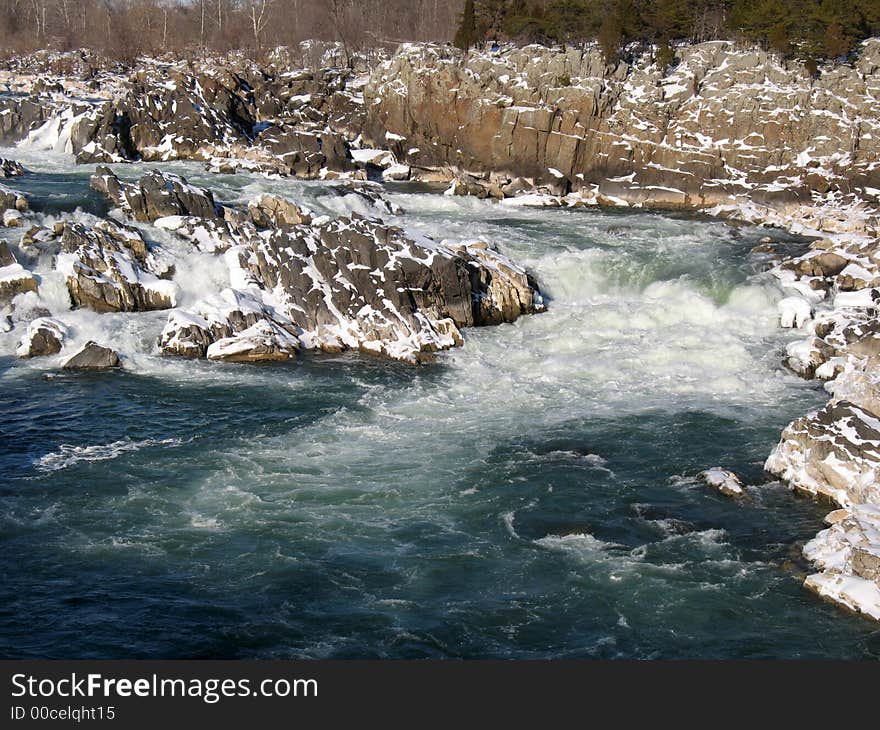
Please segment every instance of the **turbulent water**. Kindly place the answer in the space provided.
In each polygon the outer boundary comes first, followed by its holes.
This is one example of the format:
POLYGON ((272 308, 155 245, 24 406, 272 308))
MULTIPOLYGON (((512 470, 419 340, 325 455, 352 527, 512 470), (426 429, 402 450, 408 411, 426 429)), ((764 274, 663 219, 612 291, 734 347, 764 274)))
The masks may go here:
MULTIPOLYGON (((465 331, 465 347, 442 354, 437 365, 415 368, 363 357, 303 355, 295 364, 257 367, 160 358, 154 345, 166 313, 112 315, 66 312, 75 345, 90 338, 115 347, 127 358, 123 374, 61 374, 57 358, 24 362, 13 357, 19 331, 0 336, 0 654, 7 657, 639 657, 880 657, 880 635, 874 625, 822 602, 804 590, 797 542, 815 535, 828 508, 794 496, 776 482, 764 483, 761 465, 787 422, 826 400, 822 391, 786 372, 779 364, 787 335, 776 326, 779 291, 748 251, 766 231, 650 214, 520 208, 403 189, 388 192, 407 212, 398 222, 441 239, 487 239, 534 272, 549 301, 549 312, 499 327, 465 331), (699 470, 718 465, 736 470, 753 486, 743 502, 725 500, 694 479, 699 470)), ((14 181, 41 214, 105 214, 104 202, 87 188, 88 173, 57 154, 10 151, 36 174, 14 181)), ((203 174, 197 165, 162 165, 214 189, 220 201, 244 200, 265 189, 300 198, 319 211, 347 213, 319 184, 203 174)), ((226 269, 206 255, 190 255, 177 269, 183 305, 226 284, 226 269)), ((67 304, 63 281, 41 261, 42 290, 58 311, 67 304)), ((186 252, 166 234, 146 226, 149 236, 186 252)), ((144 168, 116 166, 129 179, 144 168)))

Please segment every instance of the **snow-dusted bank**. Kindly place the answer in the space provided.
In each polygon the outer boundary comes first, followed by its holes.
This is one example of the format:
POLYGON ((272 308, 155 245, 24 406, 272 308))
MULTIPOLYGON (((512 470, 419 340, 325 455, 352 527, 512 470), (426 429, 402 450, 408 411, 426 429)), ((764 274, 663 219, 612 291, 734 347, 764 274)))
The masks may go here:
MULTIPOLYGON (((816 237, 808 253, 791 259, 767 244, 778 283, 788 293, 779 306, 780 324, 805 335, 786 352, 786 363, 802 377, 823 379, 832 398, 827 407, 790 424, 765 467, 797 490, 830 499, 839 509, 829 516, 830 527, 808 544, 804 554, 820 569, 805 584, 832 600, 880 620, 880 315, 880 249, 877 238, 880 191, 880 39, 865 42, 854 65, 828 68, 812 79, 802 66, 718 41, 680 49, 674 69, 660 69, 649 49, 608 68, 597 49, 508 48, 461 57, 454 49, 412 44, 376 64, 341 68, 329 51, 322 68, 302 69, 295 54, 279 49, 264 67, 239 57, 191 62, 151 60, 131 78, 84 55, 78 62, 95 83, 46 75, 47 57, 18 60, 0 75, 17 93, 0 97, 0 143, 23 139, 29 147, 65 152, 84 163, 201 160, 212 173, 241 171, 347 182, 333 193, 368 214, 393 212, 367 178, 442 183, 450 195, 471 195, 513 206, 606 206, 692 210, 816 237)), ((127 221, 166 232, 186 254, 148 244, 140 229, 115 220, 57 221, 27 231, 19 249, 31 261, 50 255, 74 305, 110 312, 171 309, 158 343, 163 353, 230 361, 289 359, 301 348, 356 348, 412 363, 461 342, 459 327, 506 322, 542 308, 540 296, 524 270, 481 242, 438 242, 375 220, 318 216, 294 201, 263 195, 245 206, 219 204, 209 191, 156 171, 132 185, 101 169, 93 182, 127 221), (229 284, 195 300, 171 281, 193 252, 209 255, 224 266, 229 284)), ((0 251, 0 304, 12 306, 11 322, 24 328, 21 356, 58 354, 64 346, 65 324, 55 321, 31 273, 6 249, 0 251)), ((30 214, 26 197, 0 184, 0 204, 6 225, 22 225, 30 214)), ((738 496, 734 475, 715 469, 706 472, 709 485, 738 496)), ((2 161, 3 178, 24 172, 11 162, 2 161)))

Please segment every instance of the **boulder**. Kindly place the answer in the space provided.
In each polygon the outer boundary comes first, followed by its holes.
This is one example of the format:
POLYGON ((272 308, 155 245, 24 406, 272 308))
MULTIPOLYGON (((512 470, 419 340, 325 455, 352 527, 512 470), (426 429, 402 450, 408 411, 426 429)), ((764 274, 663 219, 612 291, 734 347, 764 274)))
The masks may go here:
POLYGON ((6 305, 14 298, 20 294, 37 291, 37 282, 33 275, 19 264, 5 242, 0 239, 0 306, 6 305))
POLYGON ((17 350, 18 356, 23 359, 53 355, 60 352, 67 333, 67 327, 59 320, 49 317, 41 317, 29 323, 26 333, 22 339, 17 350))
POLYGON ((232 337, 218 340, 209 346, 206 353, 208 359, 230 362, 260 362, 289 360, 295 357, 301 343, 297 338, 277 324, 269 320, 261 320, 232 337))
POLYGON ((251 219, 256 226, 264 228, 273 228, 306 224, 311 224, 314 215, 304 206, 292 200, 277 195, 261 194, 249 202, 248 208, 251 219))
POLYGON ((744 496, 745 494, 742 482, 734 472, 717 467, 713 467, 700 473, 697 477, 724 496, 740 498, 744 496))
POLYGON ((29 206, 27 198, 24 194, 0 184, 0 211, 10 209, 15 210, 21 213, 27 210, 29 206))
POLYGON ((121 361, 117 353, 111 349, 99 345, 90 340, 80 351, 64 363, 63 369, 72 370, 107 370, 121 367, 121 361))
POLYGON ((175 304, 177 293, 176 285, 160 278, 148 268, 157 268, 156 262, 148 254, 146 245, 138 232, 106 219, 92 228, 79 224, 67 224, 61 238, 61 250, 56 259, 56 269, 65 274, 68 288, 74 306, 88 308, 98 312, 143 311, 171 308, 175 304))
POLYGON ((880 503, 880 418, 867 410, 845 400, 832 402, 817 412, 794 421, 783 431, 781 440, 765 463, 765 469, 788 483, 794 488, 816 496, 822 496, 844 507, 857 503, 880 503))
POLYGON ((23 175, 25 171, 21 164, 13 160, 4 158, 0 158, 0 178, 8 178, 23 175))
POLYGON ((0 221, 4 227, 11 228, 21 227, 24 223, 24 217, 18 210, 10 209, 2 212, 2 219, 0 221))

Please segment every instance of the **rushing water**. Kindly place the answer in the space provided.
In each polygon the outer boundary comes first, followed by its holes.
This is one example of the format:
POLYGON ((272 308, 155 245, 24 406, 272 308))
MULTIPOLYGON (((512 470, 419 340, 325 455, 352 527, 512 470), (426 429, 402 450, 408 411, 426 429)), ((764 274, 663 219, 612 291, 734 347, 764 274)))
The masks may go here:
MULTIPOLYGON (((880 657, 880 631, 805 592, 798 543, 814 535, 827 508, 796 497, 776 482, 764 483, 761 465, 787 422, 825 400, 819 388, 794 377, 779 366, 787 334, 776 326, 777 288, 747 253, 765 231, 649 214, 519 208, 397 189, 389 194, 408 211, 398 222, 443 239, 487 238, 533 271, 550 301, 549 312, 500 327, 466 331, 466 346, 443 354, 435 366, 414 368, 351 355, 302 357, 292 365, 254 366, 194 362, 158 357, 154 344, 166 314, 103 315, 64 312, 76 344, 92 337, 126 355, 125 373, 76 376, 58 371, 59 358, 21 362, 12 355, 20 331, 0 336, 0 655, 8 657, 707 657, 880 657), (717 465, 735 469, 754 486, 742 503, 720 497, 693 479, 701 469, 717 465)), ((13 150, 35 173, 13 183, 34 195, 32 207, 50 217, 62 212, 106 213, 103 202, 86 188, 88 173, 56 155, 13 150)), ((315 184, 240 176, 208 176, 195 165, 169 164, 231 202, 267 189, 299 197, 321 211, 339 204, 315 184)), ((224 284, 225 270, 208 256, 191 254, 153 228, 150 237, 177 247, 184 303, 224 284)), ((41 262, 42 288, 57 314, 65 304, 64 284, 41 262)), ((134 178, 143 168, 118 166, 118 172, 134 178)))

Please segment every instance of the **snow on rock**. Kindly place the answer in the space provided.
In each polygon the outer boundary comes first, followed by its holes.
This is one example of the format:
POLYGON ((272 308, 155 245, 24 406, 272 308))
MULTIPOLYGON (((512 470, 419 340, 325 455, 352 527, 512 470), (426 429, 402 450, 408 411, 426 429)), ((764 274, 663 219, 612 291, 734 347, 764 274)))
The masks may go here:
POLYGON ((17 296, 26 292, 37 291, 37 285, 35 277, 17 262, 15 257, 9 249, 5 241, 0 240, 0 306, 4 306, 17 296))
POLYGON ((19 212, 23 212, 27 210, 29 206, 27 199, 25 195, 0 183, 0 211, 11 209, 19 212))
POLYGON ((215 204, 212 193, 205 189, 189 184, 185 178, 156 170, 144 175, 134 184, 122 183, 109 167, 98 167, 91 179, 91 187, 104 194, 124 213, 137 221, 148 222, 172 216, 195 216, 203 218, 221 217, 222 210, 215 204))
POLYGON ((207 348, 207 359, 212 360, 220 360, 230 362, 251 362, 288 360, 294 358, 300 346, 299 339, 271 320, 259 320, 251 326, 232 337, 221 339, 214 342, 207 348))
POLYGON ((784 430, 780 442, 768 458, 764 468, 782 478, 792 486, 815 496, 823 496, 843 507, 861 503, 880 503, 880 419, 866 410, 846 401, 833 401, 822 409, 795 421, 784 430))
POLYGON ((780 325, 785 328, 790 328, 795 327, 800 328, 809 320, 812 315, 812 307, 809 301, 801 297, 787 297, 779 302, 778 307, 780 315, 780 325))
POLYGON ((734 472, 717 467, 713 467, 700 473, 698 477, 709 486, 715 489, 725 496, 734 497, 741 497, 745 494, 742 482, 734 472))
POLYGON ((822 571, 806 578, 805 585, 820 595, 880 621, 880 506, 873 504, 861 504, 852 507, 835 516, 833 524, 806 544, 803 554, 822 571))
POLYGON ((4 158, 0 158, 0 178, 8 178, 23 175, 25 171, 22 165, 14 160, 4 158))
POLYGON ((250 216, 254 224, 259 227, 272 227, 289 226, 312 223, 313 213, 302 204, 281 196, 268 194, 261 194, 249 202, 248 207, 250 216))
MULTIPOLYGON (((521 315, 542 310, 544 305, 536 286, 526 272, 483 242, 441 243, 361 215, 308 222, 310 215, 294 202, 275 196, 263 196, 251 202, 247 221, 235 209, 223 208, 225 229, 235 241, 224 253, 233 287, 184 311, 173 310, 158 343, 163 353, 239 361, 290 358, 298 348, 332 351, 355 349, 410 363, 424 362, 434 352, 463 344, 459 328, 512 322, 521 315)), ((333 194, 360 196, 374 205, 383 200, 369 189, 345 187, 333 194)), ((164 227, 186 237, 191 218, 160 218, 164 227)))
POLYGON ((143 239, 137 231, 107 219, 90 227, 75 223, 66 223, 61 234, 61 250, 56 259, 56 269, 65 275, 71 299, 75 306, 88 308, 98 312, 135 311, 167 309, 175 305, 178 287, 172 282, 158 277, 154 271, 164 274, 155 258, 151 256, 143 239))
POLYGON ((64 341, 68 333, 67 327, 59 320, 48 317, 40 317, 29 323, 26 332, 17 349, 17 355, 24 359, 36 357, 53 355, 60 352, 64 341))

